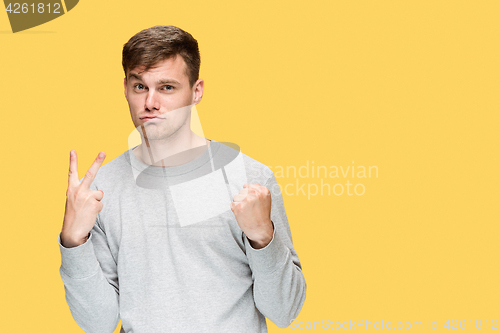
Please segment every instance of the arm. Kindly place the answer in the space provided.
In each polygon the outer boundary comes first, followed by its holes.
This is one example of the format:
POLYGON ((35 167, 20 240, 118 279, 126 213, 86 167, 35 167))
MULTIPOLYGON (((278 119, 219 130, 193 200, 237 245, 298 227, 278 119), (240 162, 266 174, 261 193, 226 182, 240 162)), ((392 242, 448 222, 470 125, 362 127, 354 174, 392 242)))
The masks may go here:
POLYGON ((113 333, 119 322, 119 298, 118 279, 116 265, 109 248, 104 230, 101 228, 98 216, 86 242, 78 246, 67 248, 61 244, 61 234, 57 235, 62 261, 60 268, 60 274, 64 284, 66 299, 75 322, 86 332, 105 333, 113 333))
POLYGON ((306 284, 298 257, 293 247, 291 234, 280 189, 273 173, 265 185, 270 190, 272 198, 271 218, 274 228, 272 241, 264 247, 256 250, 252 247, 248 238, 244 236, 245 247, 254 282, 254 299, 256 306, 262 314, 268 318, 280 328, 288 327, 293 319, 297 317, 305 301, 306 289, 306 284))

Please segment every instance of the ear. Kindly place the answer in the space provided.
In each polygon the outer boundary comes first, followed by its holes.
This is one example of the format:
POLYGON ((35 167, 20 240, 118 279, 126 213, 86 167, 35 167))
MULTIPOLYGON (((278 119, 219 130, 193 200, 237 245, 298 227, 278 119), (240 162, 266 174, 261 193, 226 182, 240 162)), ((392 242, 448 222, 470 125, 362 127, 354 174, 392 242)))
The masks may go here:
POLYGON ((198 104, 201 100, 203 95, 204 85, 204 81, 203 79, 199 79, 195 82, 194 86, 193 95, 193 103, 191 104, 198 104))
POLYGON ((124 92, 126 99, 127 97, 127 80, 125 76, 124 81, 124 92))

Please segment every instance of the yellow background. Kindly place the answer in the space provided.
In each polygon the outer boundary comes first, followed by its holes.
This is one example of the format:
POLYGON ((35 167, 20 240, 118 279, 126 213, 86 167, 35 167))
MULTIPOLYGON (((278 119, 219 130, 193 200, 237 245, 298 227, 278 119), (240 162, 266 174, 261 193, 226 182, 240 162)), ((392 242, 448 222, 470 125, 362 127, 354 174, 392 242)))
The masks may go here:
MULTIPOLYGON (((123 92, 122 47, 137 31, 156 25, 175 25, 191 33, 199 42, 202 57, 201 76, 205 81, 204 98, 197 107, 206 137, 239 144, 245 154, 271 167, 315 165, 332 166, 378 166, 378 177, 323 179, 331 184, 364 183, 365 195, 283 195, 294 241, 307 283, 307 297, 297 322, 330 320, 343 322, 360 318, 373 322, 422 322, 426 331, 429 320, 439 319, 440 330, 446 319, 484 320, 500 319, 499 218, 499 173, 500 2, 496 1, 150 1, 110 1, 82 0, 73 10, 55 20, 21 33, 11 34, 6 12, 0 13, 0 95, 2 155, 2 190, 0 194, 2 225, 0 248, 2 259, 1 332, 82 332, 69 313, 59 272, 60 256, 57 240, 63 221, 70 149, 77 150, 80 179, 101 150, 107 153, 105 164, 128 149, 127 137, 134 129, 123 92)), ((296 331, 289 328, 282 330, 268 320, 269 332, 296 331)), ((297 181, 296 177, 277 178, 282 186, 297 181)), ((319 183, 319 178, 300 179, 301 183, 319 183)))

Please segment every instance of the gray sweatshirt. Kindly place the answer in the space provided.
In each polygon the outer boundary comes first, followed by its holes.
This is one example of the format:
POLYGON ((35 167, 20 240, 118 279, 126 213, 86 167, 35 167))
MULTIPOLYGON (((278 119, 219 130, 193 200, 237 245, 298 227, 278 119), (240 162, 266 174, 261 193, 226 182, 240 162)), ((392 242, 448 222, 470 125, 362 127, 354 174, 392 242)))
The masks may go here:
POLYGON ((74 319, 85 332, 102 333, 113 332, 121 319, 123 333, 191 332, 236 332, 267 333, 266 317, 283 329, 299 314, 305 299, 306 285, 297 254, 293 247, 291 234, 280 189, 273 173, 268 167, 242 153, 237 149, 211 139, 209 147, 197 158, 183 165, 165 168, 145 165, 130 149, 100 168, 90 188, 104 191, 103 207, 85 244, 71 248, 63 248, 58 234, 58 241, 62 259, 60 274, 64 284, 66 299, 74 319), (265 248, 254 249, 238 225, 230 206, 232 199, 246 184, 258 183, 270 189, 272 200, 271 217, 274 227, 273 239, 265 248))

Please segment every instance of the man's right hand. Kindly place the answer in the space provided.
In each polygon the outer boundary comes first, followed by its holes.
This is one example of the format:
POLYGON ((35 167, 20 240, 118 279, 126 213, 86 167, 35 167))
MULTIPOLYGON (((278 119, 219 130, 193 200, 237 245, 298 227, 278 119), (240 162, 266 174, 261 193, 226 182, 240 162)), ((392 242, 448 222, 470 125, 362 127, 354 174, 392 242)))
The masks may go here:
POLYGON ((100 152, 98 156, 87 172, 80 184, 77 167, 77 158, 76 151, 72 151, 70 155, 69 182, 66 194, 67 196, 64 219, 61 234, 61 245, 68 248, 79 246, 87 241, 89 233, 95 224, 98 213, 102 210, 103 204, 100 202, 103 197, 103 190, 94 191, 89 188, 96 175, 106 155, 104 152, 100 152))

